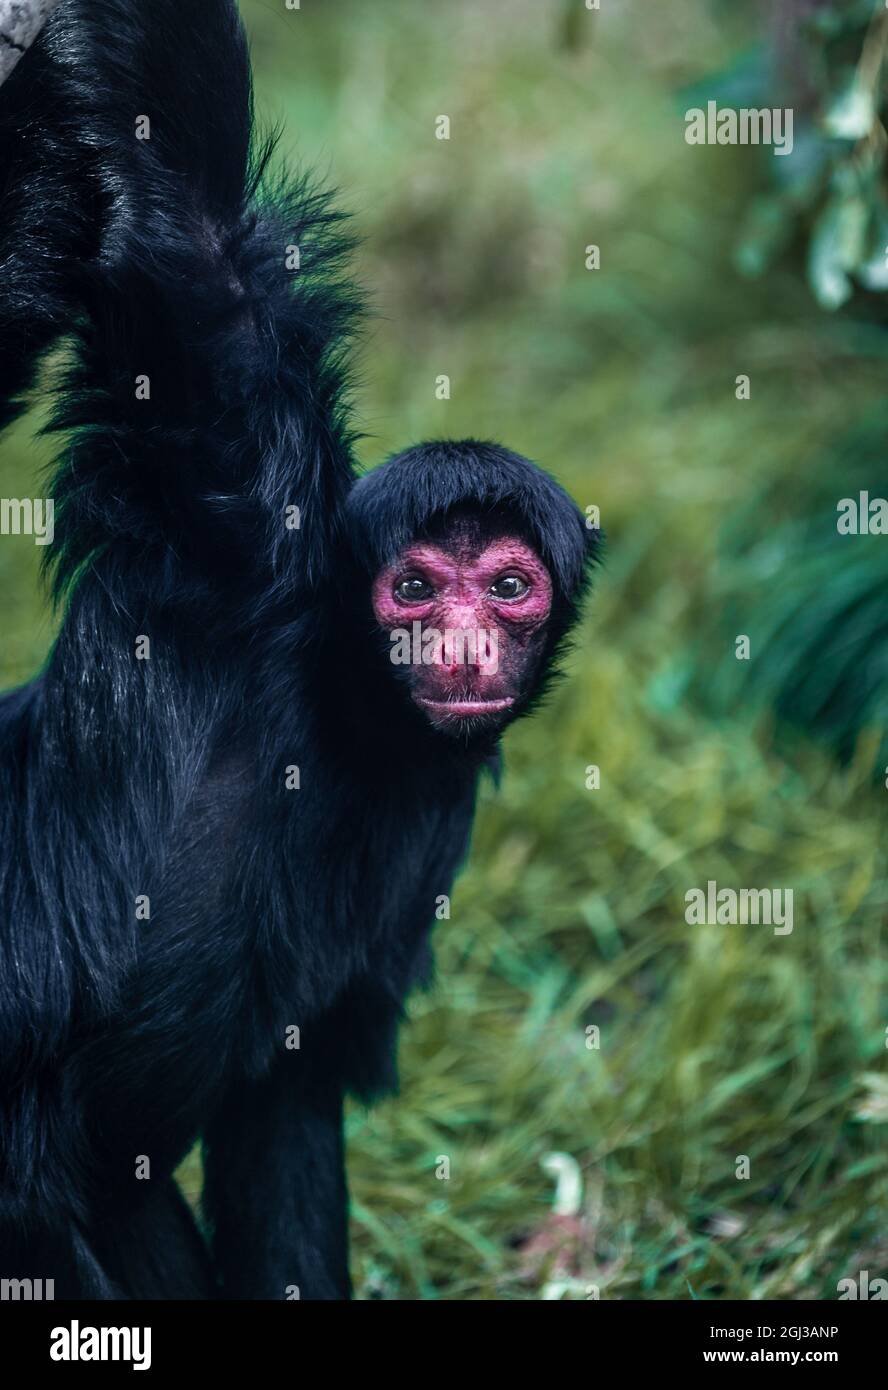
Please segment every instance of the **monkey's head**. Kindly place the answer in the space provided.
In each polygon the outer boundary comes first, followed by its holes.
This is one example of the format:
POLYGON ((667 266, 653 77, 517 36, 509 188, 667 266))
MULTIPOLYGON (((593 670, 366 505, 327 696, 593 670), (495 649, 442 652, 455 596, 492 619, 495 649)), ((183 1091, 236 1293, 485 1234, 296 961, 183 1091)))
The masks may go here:
POLYGON ((381 653, 401 691, 393 691, 436 733, 487 743, 538 699, 552 671, 556 652, 577 615, 597 537, 567 494, 536 465, 497 446, 472 442, 422 444, 395 457, 356 484, 348 504, 352 544, 369 578, 369 604, 381 653))

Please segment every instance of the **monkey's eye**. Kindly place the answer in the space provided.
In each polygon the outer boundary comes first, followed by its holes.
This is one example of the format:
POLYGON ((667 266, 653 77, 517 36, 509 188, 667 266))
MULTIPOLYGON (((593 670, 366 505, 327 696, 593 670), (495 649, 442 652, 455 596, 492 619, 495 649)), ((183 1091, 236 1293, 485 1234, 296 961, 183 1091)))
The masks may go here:
POLYGON ((492 596, 498 599, 512 600, 522 597, 529 589, 528 583, 518 575, 506 575, 498 579, 491 587, 489 591, 492 596))
POLYGON ((404 602, 413 603, 424 602, 433 595, 433 588, 427 581, 415 576, 402 579, 395 587, 395 595, 404 602))

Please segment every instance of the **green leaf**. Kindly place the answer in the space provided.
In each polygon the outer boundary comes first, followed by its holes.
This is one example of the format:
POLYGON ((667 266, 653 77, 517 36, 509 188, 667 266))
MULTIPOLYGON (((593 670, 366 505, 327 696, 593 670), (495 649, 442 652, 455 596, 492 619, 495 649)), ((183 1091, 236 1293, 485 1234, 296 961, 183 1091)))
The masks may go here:
POLYGON ((816 221, 809 250, 808 275, 815 296, 822 307, 833 310, 845 303, 854 290, 848 273, 857 268, 864 257, 868 219, 868 210, 863 200, 857 195, 835 197, 829 201, 816 221))
POLYGON ((872 129, 876 116, 874 88, 865 85, 855 76, 851 83, 842 91, 825 112, 823 119, 823 126, 827 134, 835 138, 855 141, 864 138, 872 129))

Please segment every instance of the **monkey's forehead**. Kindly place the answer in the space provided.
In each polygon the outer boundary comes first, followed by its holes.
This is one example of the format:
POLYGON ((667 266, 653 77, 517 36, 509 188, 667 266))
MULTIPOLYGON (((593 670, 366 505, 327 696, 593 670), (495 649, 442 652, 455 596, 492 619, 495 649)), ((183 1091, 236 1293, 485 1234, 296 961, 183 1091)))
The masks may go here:
POLYGON ((394 561, 384 568, 388 569, 411 565, 430 570, 490 571, 514 565, 530 571, 535 575, 548 577, 548 571, 534 544, 522 536, 507 532, 492 537, 483 533, 467 532, 461 529, 434 539, 418 539, 405 545, 394 561))

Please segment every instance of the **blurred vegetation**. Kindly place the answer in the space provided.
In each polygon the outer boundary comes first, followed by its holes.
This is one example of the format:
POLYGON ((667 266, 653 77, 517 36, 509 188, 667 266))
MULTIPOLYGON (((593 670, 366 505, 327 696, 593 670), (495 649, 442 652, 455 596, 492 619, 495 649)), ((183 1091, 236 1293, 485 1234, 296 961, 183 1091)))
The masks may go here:
MULTIPOLYGON (((843 438, 830 438, 807 460, 805 489, 775 475, 766 495, 753 498, 723 537, 728 564, 722 576, 722 631, 746 631, 755 613, 756 659, 747 665, 728 658, 714 678, 705 672, 700 685, 723 709, 743 700, 774 709, 780 737, 796 728, 815 733, 846 760, 867 730, 878 730, 877 774, 888 776, 888 650, 884 602, 888 587, 888 547, 880 535, 840 537, 835 526, 840 499, 884 495, 888 401, 883 393, 870 407, 848 416, 843 438)), ((769 98, 764 77, 769 70, 795 108, 795 147, 792 157, 767 161, 774 187, 751 198, 733 259, 740 273, 763 275, 777 258, 804 260, 808 281, 819 304, 829 311, 845 306, 835 349, 885 359, 885 292, 888 288, 888 189, 886 185, 888 12, 874 0, 782 0, 776 11, 771 40, 714 78, 715 87, 733 100, 769 98)))
POLYGON ((792 156, 769 161, 772 188, 751 199, 735 254, 735 265, 749 276, 762 274, 780 253, 798 253, 800 241, 805 251, 808 279, 821 306, 832 310, 849 301, 857 287, 880 293, 888 289, 888 192, 885 185, 886 148, 884 63, 888 44, 888 14, 878 0, 779 0, 773 11, 770 29, 752 50, 705 82, 705 94, 725 105, 780 105, 794 108, 794 146, 792 156))
MULTIPOLYGON (((751 634, 754 669, 762 639, 800 675, 837 674, 837 648, 853 637, 843 604, 864 552, 835 552, 835 485, 854 474, 875 483, 887 364, 872 291, 828 315, 807 281, 811 241, 832 183, 791 206, 791 233, 778 253, 749 264, 749 216, 789 159, 751 148, 689 147, 683 139, 687 94, 774 39, 769 9, 699 0, 603 2, 599 13, 558 0, 453 0, 445 6, 305 0, 297 12, 277 0, 242 0, 253 43, 260 116, 284 124, 286 153, 330 172, 365 239, 356 268, 378 311, 362 350, 356 406, 367 466, 405 442, 435 435, 496 437, 553 469, 582 505, 599 504, 610 553, 565 679, 545 711, 509 734, 503 788, 485 793, 470 862, 437 935, 439 985, 413 1002, 402 1044, 402 1097, 348 1118, 356 1282, 361 1297, 474 1299, 583 1298, 594 1284, 605 1298, 834 1298, 839 1278, 887 1272, 888 1150, 885 786, 873 780, 884 721, 849 718, 841 761, 804 736, 774 744, 774 690, 725 694, 737 631, 751 634), (794 888, 795 931, 783 938, 762 927, 687 927, 683 894, 712 878, 721 886, 794 888), (571 1215, 553 1213, 553 1177, 541 1164, 553 1151, 571 1156, 582 1170, 582 1199, 571 1215), (821 562, 802 593, 796 541, 804 532, 821 562), (435 377, 451 375, 452 400, 435 400, 435 377), (438 114, 452 120, 450 141, 433 138, 438 114), (587 765, 601 766, 601 790, 586 790, 587 765), (584 268, 589 244, 601 246, 601 270, 584 268), (751 399, 736 399, 737 374, 751 376, 751 399), (750 1156, 750 1180, 735 1179, 736 1156, 750 1156), (451 1158, 449 1182, 434 1176, 440 1155, 451 1158), (586 1047, 589 1026, 600 1028, 600 1048, 586 1047)), ((25 679, 50 640, 28 541, 9 537, 0 548, 0 584, 7 600, 2 676, 25 679)), ((2 450, 0 493, 32 490, 42 454, 23 428, 2 450)), ((873 616, 866 653, 884 664, 885 626, 873 616)), ((200 1176, 192 1160, 182 1182, 195 1196, 200 1176)))

